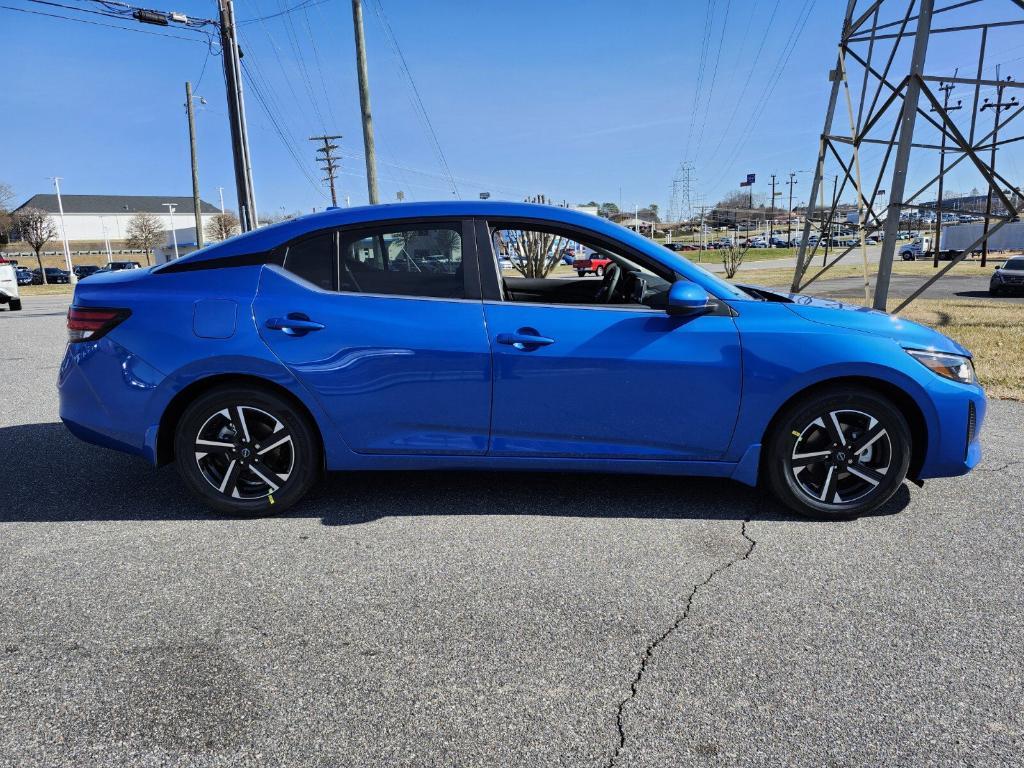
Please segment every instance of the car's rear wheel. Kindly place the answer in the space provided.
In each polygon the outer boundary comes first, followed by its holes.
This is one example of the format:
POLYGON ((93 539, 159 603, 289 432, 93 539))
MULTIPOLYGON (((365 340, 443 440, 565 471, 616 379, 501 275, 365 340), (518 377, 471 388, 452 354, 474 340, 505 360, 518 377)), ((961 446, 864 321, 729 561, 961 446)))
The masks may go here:
POLYGON ((889 400, 869 390, 852 388, 838 388, 818 393, 788 408, 780 416, 768 442, 766 476, 770 487, 781 502, 800 514, 821 519, 845 519, 872 512, 887 502, 900 487, 908 471, 912 446, 910 431, 905 418, 889 400))
POLYGON ((257 387, 218 387, 200 396, 186 408, 179 421, 175 435, 175 456, 179 472, 191 490, 213 509, 224 513, 253 516, 283 512, 299 501, 318 478, 320 463, 320 448, 314 427, 307 416, 286 399, 257 387))
POLYGON ((12 311, 18 311, 22 309, 22 303, 20 299, 14 299, 9 302, 9 309, 12 311))
POLYGON ((577 270, 578 276, 582 278, 586 276, 586 274, 587 274, 585 270, 577 270))

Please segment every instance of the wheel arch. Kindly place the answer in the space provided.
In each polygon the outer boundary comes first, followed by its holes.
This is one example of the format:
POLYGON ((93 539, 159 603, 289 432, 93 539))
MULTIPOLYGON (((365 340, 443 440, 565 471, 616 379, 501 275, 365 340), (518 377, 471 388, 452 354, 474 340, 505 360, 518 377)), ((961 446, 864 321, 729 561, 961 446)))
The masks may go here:
POLYGON ((156 461, 158 467, 174 461, 174 440, 178 422, 188 405, 203 394, 217 387, 225 385, 241 385, 259 388, 285 399, 309 420, 317 437, 321 461, 325 461, 326 447, 320 423, 306 404, 292 392, 282 385, 257 375, 241 373, 229 373, 206 376, 191 382, 173 397, 165 408, 161 416, 157 432, 156 461))
POLYGON ((794 393, 784 402, 778 408, 762 434, 761 445, 766 446, 781 417, 793 404, 820 391, 842 387, 857 387, 870 390, 890 400, 906 419, 911 433, 911 455, 908 477, 917 478, 923 466, 928 447, 928 429, 926 417, 912 396, 898 386, 888 381, 867 376, 844 376, 822 380, 809 385, 794 393))

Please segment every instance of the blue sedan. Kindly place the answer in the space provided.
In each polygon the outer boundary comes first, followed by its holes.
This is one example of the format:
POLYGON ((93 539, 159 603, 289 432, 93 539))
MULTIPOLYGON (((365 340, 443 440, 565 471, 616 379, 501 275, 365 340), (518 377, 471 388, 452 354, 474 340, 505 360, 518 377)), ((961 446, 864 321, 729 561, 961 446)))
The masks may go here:
POLYGON ((68 317, 69 344, 59 374, 60 418, 81 439, 142 457, 156 466, 174 461, 185 484, 214 510, 256 516, 285 510, 300 500, 325 470, 540 470, 712 476, 765 487, 799 514, 842 519, 875 510, 891 498, 904 481, 965 474, 981 459, 978 438, 986 403, 967 350, 939 333, 897 317, 829 301, 726 283, 677 254, 610 222, 566 209, 516 203, 446 202, 335 209, 256 230, 154 268, 98 274, 77 285, 68 317), (579 243, 611 261, 601 279, 554 276, 565 243, 579 243), (510 255, 521 270, 501 269, 510 255))

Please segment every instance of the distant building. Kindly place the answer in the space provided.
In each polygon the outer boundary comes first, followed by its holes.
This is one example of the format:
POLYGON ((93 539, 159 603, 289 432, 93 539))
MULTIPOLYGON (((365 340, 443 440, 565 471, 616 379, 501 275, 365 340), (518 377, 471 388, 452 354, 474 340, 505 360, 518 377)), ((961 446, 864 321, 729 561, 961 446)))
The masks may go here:
MULTIPOLYGON (((157 215, 166 230, 166 243, 157 249, 157 257, 173 255, 172 226, 175 231, 180 252, 195 250, 197 240, 192 197, 161 196, 76 195, 63 194, 61 198, 67 237, 73 248, 76 243, 101 243, 108 238, 113 243, 122 243, 127 237, 128 225, 134 215, 142 212, 157 215), (169 213, 166 203, 176 206, 173 218, 169 213)), ((60 224, 58 204, 56 194, 36 194, 14 211, 24 208, 38 208, 51 214, 59 232, 60 224)), ((203 229, 220 210, 207 202, 200 201, 203 229)))
POLYGON ((631 213, 623 211, 611 216, 611 220, 627 228, 647 236, 652 236, 655 229, 658 225, 658 215, 649 209, 645 208, 631 213))

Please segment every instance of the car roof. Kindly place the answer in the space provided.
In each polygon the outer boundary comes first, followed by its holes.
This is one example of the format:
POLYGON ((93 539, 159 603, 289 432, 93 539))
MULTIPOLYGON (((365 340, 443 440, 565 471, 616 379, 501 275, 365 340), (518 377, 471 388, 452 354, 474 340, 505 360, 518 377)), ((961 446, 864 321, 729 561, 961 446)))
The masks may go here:
POLYGON ((278 246, 306 233, 326 228, 421 218, 458 218, 482 216, 497 218, 539 219, 551 222, 578 226, 621 239, 631 231, 598 216, 568 208, 528 203, 466 200, 462 201, 448 201, 397 203, 346 208, 333 208, 264 227, 209 246, 178 259, 173 263, 194 262, 265 251, 278 246))

